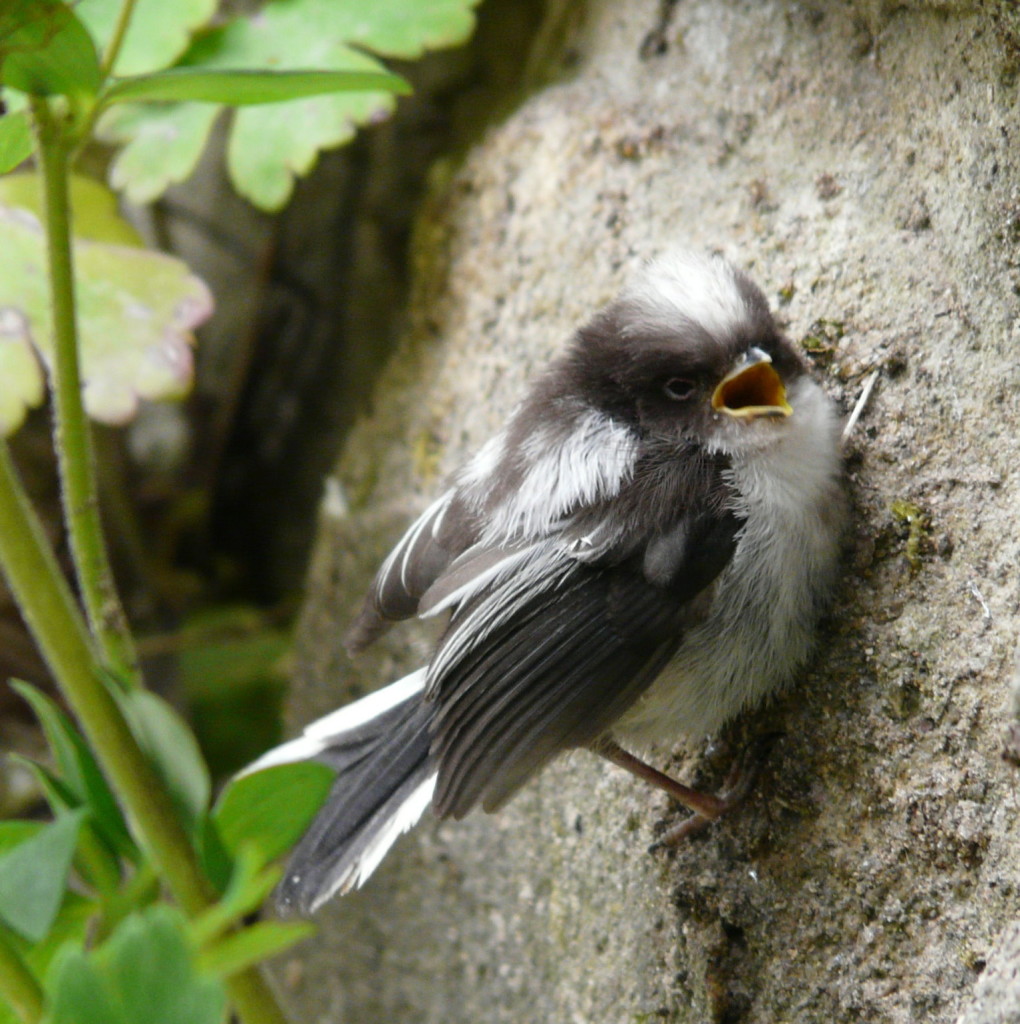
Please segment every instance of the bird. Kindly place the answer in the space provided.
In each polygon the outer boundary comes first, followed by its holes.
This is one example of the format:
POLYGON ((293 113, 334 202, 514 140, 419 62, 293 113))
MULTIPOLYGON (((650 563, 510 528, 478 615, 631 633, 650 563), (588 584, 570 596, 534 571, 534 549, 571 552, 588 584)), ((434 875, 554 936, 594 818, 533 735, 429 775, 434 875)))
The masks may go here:
POLYGON ((495 812, 555 757, 584 747, 671 793, 694 813, 664 838, 673 842, 721 816, 747 794, 761 750, 740 760, 721 794, 699 793, 659 771, 640 756, 684 737, 706 737, 789 682, 811 653, 818 619, 832 597, 847 514, 840 447, 841 414, 797 348, 778 327, 763 293, 744 272, 720 255, 673 248, 641 265, 617 297, 576 330, 564 349, 534 381, 503 427, 452 476, 447 487, 412 524, 380 567, 344 643, 356 655, 402 619, 442 616, 447 621, 425 666, 307 726, 303 734, 262 756, 248 771, 305 759, 323 761, 338 773, 327 800, 292 853, 276 895, 281 910, 309 914, 334 895, 363 886, 398 837, 413 826, 430 806, 437 817, 459 819, 477 806, 495 812))

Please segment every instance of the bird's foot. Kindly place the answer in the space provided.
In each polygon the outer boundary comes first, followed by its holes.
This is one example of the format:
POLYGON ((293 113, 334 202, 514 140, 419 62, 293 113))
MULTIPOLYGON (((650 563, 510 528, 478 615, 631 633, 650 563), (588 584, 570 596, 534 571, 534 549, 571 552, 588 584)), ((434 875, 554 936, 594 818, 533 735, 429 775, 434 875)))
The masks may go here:
POLYGON ((692 815, 669 830, 650 846, 651 851, 672 846, 697 833, 742 803, 751 791, 761 768, 773 746, 783 734, 776 732, 764 734, 746 746, 729 773, 719 794, 705 793, 681 783, 626 751, 612 740, 603 739, 592 745, 592 750, 612 762, 667 793, 692 811, 692 815))
POLYGON ((696 809, 694 813, 668 830, 649 847, 650 852, 678 845, 688 838, 701 832, 713 822, 741 805, 749 795, 768 756, 775 744, 784 735, 779 732, 771 732, 760 736, 747 745, 733 764, 721 790, 716 794, 699 794, 706 798, 706 810, 696 809))

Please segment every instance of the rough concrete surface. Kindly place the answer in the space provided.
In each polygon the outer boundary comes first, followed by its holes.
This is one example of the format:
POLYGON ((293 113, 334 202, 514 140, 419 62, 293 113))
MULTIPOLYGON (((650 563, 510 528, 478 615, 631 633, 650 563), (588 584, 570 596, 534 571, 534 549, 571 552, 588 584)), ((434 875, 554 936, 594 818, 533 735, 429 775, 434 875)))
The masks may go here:
MULTIPOLYGON (((437 184, 417 223, 409 326, 400 351, 377 386, 373 414, 355 427, 336 473, 349 507, 326 500, 302 627, 292 719, 297 724, 417 663, 427 649, 426 633, 405 628, 352 666, 338 639, 380 557, 455 466, 497 427, 534 370, 563 344, 573 327, 613 294, 631 266, 676 241, 723 250, 761 282, 792 337, 804 341, 831 391, 849 408, 872 367, 882 376, 847 453, 856 512, 842 589, 822 632, 819 656, 787 696, 744 720, 706 756, 703 744, 661 759, 684 777, 714 787, 726 769, 725 749, 767 728, 786 732, 749 807, 669 856, 645 852, 658 827, 677 818, 666 799, 581 752, 555 765, 498 815, 424 826, 402 842, 364 891, 328 906, 318 935, 277 976, 299 1021, 590 1024, 706 1022, 1017 1020, 1015 915, 1018 902, 1018 770, 1000 759, 1020 604, 1020 410, 1020 180, 1018 94, 1020 23, 1013 0, 981 4, 828 0, 592 0, 580 18, 549 27, 543 39, 563 37, 562 72, 473 148, 452 178, 437 184)), ((580 8, 550 4, 553 18, 580 8)))

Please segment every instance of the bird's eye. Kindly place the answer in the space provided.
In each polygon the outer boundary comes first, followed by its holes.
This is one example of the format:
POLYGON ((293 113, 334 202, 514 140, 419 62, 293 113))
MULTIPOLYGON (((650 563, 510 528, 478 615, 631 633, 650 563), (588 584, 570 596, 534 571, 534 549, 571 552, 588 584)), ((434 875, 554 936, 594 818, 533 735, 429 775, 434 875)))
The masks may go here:
POLYGON ((667 380, 663 383, 662 388, 663 392, 667 398, 676 401, 682 401, 690 398, 695 389, 694 382, 688 379, 679 377, 675 377, 667 380))

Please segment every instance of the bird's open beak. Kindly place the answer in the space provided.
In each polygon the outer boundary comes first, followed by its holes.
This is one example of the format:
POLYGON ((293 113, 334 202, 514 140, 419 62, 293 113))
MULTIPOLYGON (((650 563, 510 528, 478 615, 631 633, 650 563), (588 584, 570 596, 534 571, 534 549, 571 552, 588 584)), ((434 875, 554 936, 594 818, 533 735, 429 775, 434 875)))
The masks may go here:
POLYGON ((738 419, 789 416, 794 411, 786 399, 786 392, 780 376, 771 364, 771 357, 759 349, 751 349, 734 369, 723 378, 713 393, 711 403, 714 410, 738 419))

